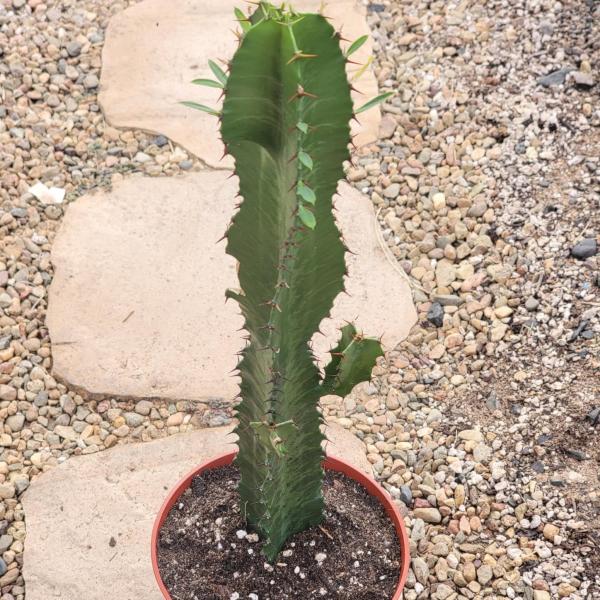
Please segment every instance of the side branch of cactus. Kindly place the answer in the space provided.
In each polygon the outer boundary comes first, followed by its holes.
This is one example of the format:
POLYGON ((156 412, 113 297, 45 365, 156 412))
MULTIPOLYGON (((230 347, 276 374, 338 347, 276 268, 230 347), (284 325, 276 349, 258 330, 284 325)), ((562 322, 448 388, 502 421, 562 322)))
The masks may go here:
POLYGON ((364 337, 358 334, 353 324, 348 324, 341 329, 341 338, 338 344, 330 353, 332 357, 330 362, 325 368, 325 373, 321 385, 322 395, 332 394, 344 397, 359 383, 370 380, 372 371, 378 357, 383 356, 383 352, 379 340, 364 337))

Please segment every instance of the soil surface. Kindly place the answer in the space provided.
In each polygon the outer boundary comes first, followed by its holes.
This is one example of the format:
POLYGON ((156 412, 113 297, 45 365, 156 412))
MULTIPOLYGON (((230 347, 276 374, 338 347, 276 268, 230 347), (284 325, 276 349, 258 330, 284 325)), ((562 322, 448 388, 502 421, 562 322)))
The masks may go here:
POLYGON ((239 473, 234 466, 209 471, 195 479, 168 515, 159 536, 158 562, 163 580, 174 600, 233 600, 249 598, 256 600, 281 600, 291 598, 346 598, 356 600, 385 600, 392 597, 398 583, 400 564, 399 544, 394 527, 380 504, 360 485, 342 474, 327 472, 324 481, 325 517, 322 525, 291 537, 273 566, 268 563, 261 551, 262 544, 257 535, 249 532, 239 509, 238 481, 239 473))

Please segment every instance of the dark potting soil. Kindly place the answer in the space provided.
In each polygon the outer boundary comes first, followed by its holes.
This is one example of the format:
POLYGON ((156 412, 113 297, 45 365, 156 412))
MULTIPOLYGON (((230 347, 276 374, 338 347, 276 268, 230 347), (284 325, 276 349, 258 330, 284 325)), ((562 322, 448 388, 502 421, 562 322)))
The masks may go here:
POLYGON ((324 480, 325 518, 322 525, 296 535, 289 540, 273 565, 269 565, 261 551, 262 544, 257 535, 246 531, 246 525, 240 512, 237 488, 239 473, 235 467, 230 466, 208 471, 196 477, 171 510, 160 531, 158 547, 158 563, 162 579, 174 600, 268 600, 333 598, 359 600, 391 600, 398 582, 401 556, 395 528, 378 501, 370 496, 362 486, 344 475, 327 471, 324 480))

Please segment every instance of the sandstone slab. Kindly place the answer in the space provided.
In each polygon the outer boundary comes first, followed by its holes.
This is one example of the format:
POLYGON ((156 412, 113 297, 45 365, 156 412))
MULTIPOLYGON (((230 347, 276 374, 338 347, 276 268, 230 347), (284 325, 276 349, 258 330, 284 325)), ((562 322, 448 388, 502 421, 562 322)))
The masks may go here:
MULTIPOLYGON (((56 274, 50 289, 47 321, 53 345, 53 368, 55 376, 88 395, 199 400, 215 399, 230 401, 237 392, 237 381, 231 374, 237 363, 236 353, 243 347, 240 311, 234 302, 224 302, 225 289, 237 286, 235 261, 225 254, 225 241, 219 242, 234 211, 237 182, 224 171, 204 171, 177 178, 131 177, 116 185, 113 191, 86 195, 70 205, 51 252, 56 274)), ((349 275, 346 285, 349 295, 341 294, 337 299, 330 319, 325 320, 314 340, 315 351, 322 360, 336 341, 339 326, 352 319, 366 334, 383 337, 383 342, 389 349, 406 337, 416 318, 410 288, 377 238, 377 227, 370 200, 343 182, 336 203, 339 224, 352 254, 347 255, 349 275)))
MULTIPOLYGON (((208 60, 230 59, 238 43, 232 31, 235 27, 233 9, 241 4, 238 0, 145 0, 112 17, 107 32, 102 58, 102 69, 99 98, 106 120, 114 127, 135 128, 166 135, 212 167, 232 167, 231 157, 221 160, 223 146, 219 138, 217 119, 178 104, 183 100, 191 100, 218 107, 220 90, 191 85, 191 79, 213 77, 208 67, 208 60)), ((344 36, 352 40, 369 33, 363 6, 355 0, 329 0, 325 13, 337 28, 342 27, 344 36)), ((360 114, 360 124, 354 123, 355 143, 359 146, 376 141, 380 119, 380 111, 378 107, 360 114)), ((378 93, 377 81, 368 68, 355 85, 362 94, 355 94, 355 101, 359 106, 378 93)), ((321 0, 298 0, 293 6, 299 11, 318 11, 321 0)), ((369 40, 354 56, 353 60, 362 64, 370 58, 372 48, 369 40)), ((353 78, 360 66, 349 64, 349 74, 353 78)))
MULTIPOLYGON (((234 211, 237 180, 220 171, 204 171, 177 178, 132 177, 116 185, 113 191, 86 195, 70 205, 51 252, 56 273, 50 289, 47 321, 52 341, 54 375, 90 396, 202 400, 215 399, 230 401, 237 392, 237 381, 230 375, 237 362, 236 354, 243 346, 241 327, 243 322, 235 302, 224 302, 225 289, 237 286, 235 261, 225 254, 225 242, 219 242, 234 211)), ((313 341, 317 356, 324 360, 345 320, 354 320, 366 334, 383 337, 383 342, 389 349, 406 337, 416 318, 409 286, 377 238, 377 225, 370 200, 343 182, 336 203, 339 224, 352 254, 347 255, 349 274, 346 286, 349 295, 341 294, 337 299, 330 319, 325 320, 313 341)))
POLYGON ((236 281, 235 261, 225 255, 223 243, 217 244, 232 213, 236 182, 226 179, 223 172, 207 172, 178 179, 132 177, 117 185, 112 192, 84 196, 70 206, 52 249, 56 275, 49 292, 48 324, 53 345, 53 370, 58 377, 90 394, 156 398, 231 397, 235 384, 229 373, 236 365, 235 355, 240 345, 234 333, 243 323, 234 304, 224 301, 223 291, 236 281))
MULTIPOLYGON (((162 600, 154 581, 150 558, 151 532, 155 516, 168 492, 184 475, 201 462, 233 449, 228 428, 200 430, 144 444, 125 445, 90 456, 73 458, 35 479, 22 498, 27 524, 23 574, 27 591, 27 600, 105 600, 110 597, 122 600, 162 600)), ((371 473, 363 443, 341 427, 332 424, 327 435, 334 440, 328 447, 329 454, 342 457, 367 473, 371 473)))

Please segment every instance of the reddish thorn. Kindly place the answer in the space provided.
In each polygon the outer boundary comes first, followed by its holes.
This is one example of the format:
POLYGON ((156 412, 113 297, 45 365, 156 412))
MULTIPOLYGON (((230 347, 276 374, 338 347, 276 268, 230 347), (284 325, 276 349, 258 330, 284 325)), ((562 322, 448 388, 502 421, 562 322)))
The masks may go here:
POLYGON ((340 31, 336 31, 332 37, 335 37, 340 41, 350 42, 351 40, 348 39, 343 37, 342 33, 342 29, 338 30, 340 31))
POLYGON ((302 97, 308 97, 314 99, 318 98, 318 96, 305 91, 305 90, 299 83, 296 93, 289 98, 287 102, 291 102, 298 99, 302 97))
POLYGON ((296 60, 310 58, 315 58, 319 55, 313 54, 306 54, 299 51, 300 52, 295 52, 291 59, 285 64, 289 65, 295 62, 296 60))

